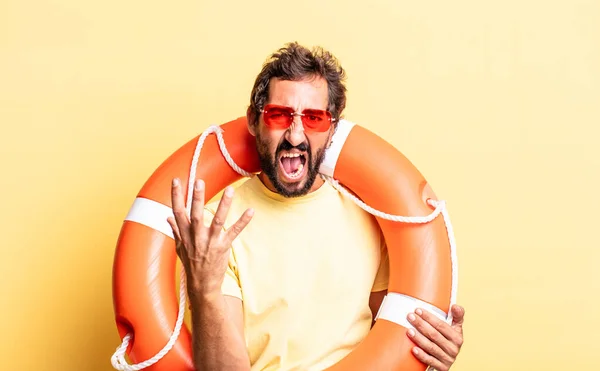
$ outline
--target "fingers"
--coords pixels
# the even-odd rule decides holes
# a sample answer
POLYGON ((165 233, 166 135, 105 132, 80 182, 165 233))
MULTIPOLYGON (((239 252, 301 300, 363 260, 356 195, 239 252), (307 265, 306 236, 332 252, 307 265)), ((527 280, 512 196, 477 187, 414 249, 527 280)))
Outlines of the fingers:
MULTIPOLYGON (((417 309, 414 314, 409 314, 408 317, 409 322, 414 326, 416 330, 430 341, 436 345, 446 354, 453 358, 455 358, 458 353, 458 346, 452 338, 460 337, 455 330, 452 329, 450 325, 440 320, 432 314, 424 310, 417 309), (446 334, 451 338, 451 339, 446 338, 446 334)), ((429 343, 425 350, 429 351, 431 346, 429 343)), ((439 354, 431 354, 437 357, 439 354)))
POLYGON ((457 342, 461 334, 457 332, 455 328, 446 322, 441 320, 430 312, 418 308, 415 313, 428 323, 436 330, 440 333, 447 339, 455 343, 457 342))
POLYGON ((210 233, 211 239, 219 236, 223 229, 224 224, 232 201, 233 191, 233 187, 229 186, 225 188, 223 196, 220 201, 217 209, 213 218, 210 229, 210 233))
POLYGON ((438 371, 448 371, 450 367, 441 362, 437 359, 426 352, 422 349, 418 347, 413 347, 413 353, 417 359, 423 363, 432 367, 438 371))
POLYGON ((181 240, 181 238, 178 226, 177 225, 174 217, 170 217, 166 219, 173 231, 174 237, 176 242, 182 241, 181 240))
POLYGON ((196 241, 194 242, 199 242, 198 240, 205 237, 205 230, 203 222, 204 217, 205 187, 205 183, 201 180, 196 180, 194 184, 191 209, 190 214, 192 234, 196 241))
POLYGON ((247 209, 242 215, 236 222, 235 224, 230 227, 227 231, 226 240, 226 245, 230 245, 233 241, 241 232, 245 228, 252 218, 254 214, 254 209, 247 209))
MULTIPOLYGON (((204 225, 205 191, 205 183, 201 180, 197 180, 194 185, 191 208, 190 209, 190 217, 188 218, 185 206, 182 187, 178 178, 173 179, 172 194, 172 200, 174 219, 169 222, 177 239, 181 240, 184 245, 191 246, 190 244, 203 244, 202 240, 211 239, 211 240, 220 239, 223 234, 225 222, 232 202, 234 192, 233 187, 229 186, 225 188, 224 192, 208 230, 204 225)), ((230 243, 237 237, 250 221, 254 212, 252 209, 248 209, 225 233, 225 238, 226 242, 230 243)))
POLYGON ((183 194, 179 178, 174 178, 172 183, 172 187, 171 198, 173 212, 175 221, 179 231, 180 239, 186 246, 189 246, 190 241, 189 220, 186 211, 185 204, 183 198, 183 194))
POLYGON ((453 362, 453 358, 438 346, 425 336, 418 332, 413 329, 409 329, 406 334, 412 339, 419 349, 425 352, 429 355, 440 361, 444 364, 450 364, 453 362))
POLYGON ((181 259, 185 258, 181 251, 182 245, 183 247, 180 233, 174 217, 170 217, 166 219, 173 231, 175 243, 175 247, 176 253, 179 257, 181 259))

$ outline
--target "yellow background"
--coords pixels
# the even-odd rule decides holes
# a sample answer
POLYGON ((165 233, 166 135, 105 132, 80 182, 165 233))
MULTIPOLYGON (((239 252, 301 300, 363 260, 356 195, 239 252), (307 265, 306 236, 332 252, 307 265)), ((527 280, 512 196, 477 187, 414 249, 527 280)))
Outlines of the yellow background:
POLYGON ((113 319, 111 289, 113 251, 122 221, 139 189, 154 169, 171 153, 211 124, 221 123, 244 114, 253 81, 267 55, 288 41, 324 46, 339 57, 348 73, 349 98, 346 117, 380 134, 404 152, 428 178, 439 196, 448 201, 459 247, 459 303, 466 307, 465 344, 454 370, 546 370, 599 369, 600 291, 598 221, 600 178, 600 3, 592 0, 534 1, 314 1, 147 1, 3 0, 0 4, 1 227, 0 360, 1 370, 111 370, 110 357, 119 342, 113 319))

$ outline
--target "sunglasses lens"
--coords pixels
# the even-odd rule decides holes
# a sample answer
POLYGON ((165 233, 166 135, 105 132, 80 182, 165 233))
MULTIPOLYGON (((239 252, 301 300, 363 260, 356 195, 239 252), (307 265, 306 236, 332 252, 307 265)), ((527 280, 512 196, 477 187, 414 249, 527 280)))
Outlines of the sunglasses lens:
MULTIPOLYGON (((266 105, 264 111, 264 121, 267 126, 273 129, 287 129, 293 122, 294 109, 290 107, 274 105, 266 105)), ((325 132, 330 128, 331 120, 331 115, 328 111, 312 109, 307 109, 302 112, 301 120, 306 130, 316 132, 325 132)))
POLYGON ((329 112, 322 110, 318 110, 308 109, 303 112, 304 116, 302 118, 303 123, 306 128, 312 131, 324 132, 328 130, 330 126, 331 120, 331 116, 329 112))
POLYGON ((271 106, 267 105, 264 112, 264 120, 266 125, 273 128, 281 129, 286 128, 290 126, 293 120, 292 115, 293 111, 291 108, 275 106, 271 106))

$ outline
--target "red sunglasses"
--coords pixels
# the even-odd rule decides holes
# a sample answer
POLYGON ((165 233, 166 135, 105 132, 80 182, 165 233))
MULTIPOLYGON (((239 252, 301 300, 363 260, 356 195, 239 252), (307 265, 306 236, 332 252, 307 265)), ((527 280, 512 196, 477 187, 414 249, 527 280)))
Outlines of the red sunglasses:
POLYGON ((295 116, 300 116, 304 127, 307 131, 322 132, 329 130, 332 121, 336 121, 332 117, 331 113, 325 110, 311 109, 304 109, 301 113, 297 113, 292 107, 267 104, 262 111, 266 126, 272 129, 287 129, 292 123, 295 116))

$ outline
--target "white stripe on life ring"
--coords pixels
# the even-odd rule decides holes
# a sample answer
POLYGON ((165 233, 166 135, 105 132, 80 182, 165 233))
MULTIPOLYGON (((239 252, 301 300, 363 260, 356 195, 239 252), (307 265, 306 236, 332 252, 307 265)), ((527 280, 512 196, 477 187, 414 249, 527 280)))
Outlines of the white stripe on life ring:
POLYGON ((174 239, 173 231, 167 221, 167 218, 173 215, 172 209, 164 204, 148 199, 137 197, 135 200, 125 219, 126 220, 138 223, 147 226, 164 234, 173 239, 174 239))
POLYGON ((375 319, 382 319, 390 321, 400 325, 406 328, 415 328, 408 322, 407 317, 409 313, 413 313, 417 308, 421 308, 433 314, 441 320, 446 322, 446 313, 440 309, 416 298, 402 294, 389 292, 385 297, 382 303, 375 319))
POLYGON ((336 130, 332 137, 331 146, 325 151, 325 157, 320 167, 319 172, 330 177, 333 177, 334 172, 339 156, 348 136, 355 124, 349 121, 341 119, 338 123, 336 130))

